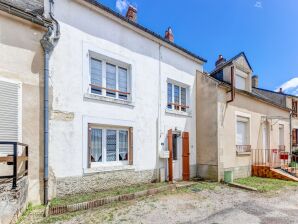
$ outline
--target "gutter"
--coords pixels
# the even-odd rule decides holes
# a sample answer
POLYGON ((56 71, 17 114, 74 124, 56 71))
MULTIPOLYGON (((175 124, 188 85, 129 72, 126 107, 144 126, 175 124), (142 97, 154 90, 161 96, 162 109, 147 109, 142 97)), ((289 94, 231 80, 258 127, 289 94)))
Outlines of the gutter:
POLYGON ((43 17, 39 15, 34 14, 29 12, 25 12, 25 11, 21 9, 2 2, 0 2, 0 10, 1 10, 7 13, 24 19, 33 23, 44 27, 48 27, 52 25, 51 21, 50 21, 43 17))
POLYGON ((54 23, 54 27, 53 25, 48 27, 48 30, 40 41, 44 51, 44 204, 47 205, 48 203, 48 163, 49 133, 49 64, 50 56, 60 37, 60 27, 58 22, 54 17, 52 11, 52 7, 54 3, 54 0, 49 0, 50 4, 50 11, 49 16, 50 14, 51 19, 54 23), (54 29, 57 31, 53 34, 54 29))

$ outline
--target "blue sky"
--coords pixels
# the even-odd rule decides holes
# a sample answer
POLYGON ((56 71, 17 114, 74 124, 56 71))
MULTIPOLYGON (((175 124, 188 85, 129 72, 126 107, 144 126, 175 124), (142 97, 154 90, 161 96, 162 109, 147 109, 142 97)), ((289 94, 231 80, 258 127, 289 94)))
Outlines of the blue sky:
POLYGON ((220 53, 228 59, 232 57, 241 51, 245 52, 254 70, 254 73, 259 75, 260 87, 274 90, 282 84, 293 78, 298 76, 298 0, 186 0, 184 1, 172 0, 99 0, 100 2, 121 13, 119 6, 122 6, 122 13, 125 14, 125 5, 130 4, 135 5, 138 9, 138 22, 148 28, 158 33, 163 35, 167 27, 171 26, 173 30, 176 43, 207 59, 208 63, 204 67, 206 71, 211 71, 214 67, 214 63, 220 53), (118 7, 115 6, 118 1, 118 7))

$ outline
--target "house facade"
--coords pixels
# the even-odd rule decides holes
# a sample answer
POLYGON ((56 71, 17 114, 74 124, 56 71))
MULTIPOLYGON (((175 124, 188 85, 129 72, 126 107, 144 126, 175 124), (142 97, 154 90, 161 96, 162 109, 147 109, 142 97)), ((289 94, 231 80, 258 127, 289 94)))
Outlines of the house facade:
POLYGON ((227 172, 232 173, 234 178, 246 177, 251 175, 253 157, 257 157, 266 163, 269 158, 267 155, 256 155, 254 150, 270 150, 283 148, 287 153, 290 149, 290 114, 288 108, 277 103, 271 99, 257 93, 252 89, 253 78, 253 71, 244 53, 241 53, 227 61, 221 55, 217 61, 215 70, 210 75, 198 72, 197 79, 197 149, 198 175, 202 177, 217 180, 224 180, 224 177, 227 172))
POLYGON ((196 82, 196 71, 202 72, 205 60, 174 44, 172 29, 168 29, 164 38, 140 26, 136 20, 137 10, 130 7, 126 17, 121 16, 102 5, 93 1, 81 0, 83 1, 55 1, 54 13, 60 25, 61 37, 50 60, 51 82, 52 93, 50 97, 50 126, 49 161, 50 193, 51 197, 69 194, 102 190, 117 186, 142 182, 163 181, 168 179, 181 180, 184 174, 187 178, 196 176, 196 82), (183 148, 188 149, 188 159, 182 162, 183 148), (168 160, 169 155, 173 158, 170 170, 168 160), (169 147, 174 151, 171 155, 167 153, 169 147))

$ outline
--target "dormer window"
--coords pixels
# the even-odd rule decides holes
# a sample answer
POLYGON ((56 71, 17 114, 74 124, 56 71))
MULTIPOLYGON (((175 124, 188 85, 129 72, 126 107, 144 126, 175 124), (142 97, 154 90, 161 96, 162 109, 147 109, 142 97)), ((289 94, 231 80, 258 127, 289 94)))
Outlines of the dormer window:
POLYGON ((235 87, 238 89, 242 90, 246 90, 246 78, 243 77, 237 74, 235 76, 235 87))

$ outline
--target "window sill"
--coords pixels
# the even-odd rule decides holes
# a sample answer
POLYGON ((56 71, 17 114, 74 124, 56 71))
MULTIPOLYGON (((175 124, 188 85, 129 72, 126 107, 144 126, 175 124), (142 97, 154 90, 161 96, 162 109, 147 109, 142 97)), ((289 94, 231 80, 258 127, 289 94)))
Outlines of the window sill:
POLYGON ((236 152, 236 155, 240 157, 243 156, 250 156, 251 154, 251 152, 236 152))
POLYGON ((111 172, 120 171, 131 170, 135 170, 135 167, 132 165, 119 165, 117 166, 103 166, 88 168, 84 168, 83 173, 84 171, 84 175, 89 175, 99 173, 111 172))
POLYGON ((133 107, 135 106, 133 102, 129 101, 122 100, 109 97, 103 96, 98 95, 89 93, 85 93, 84 96, 85 99, 90 100, 100 101, 112 103, 133 107))
POLYGON ((187 112, 179 111, 168 109, 166 107, 165 111, 167 114, 171 114, 181 116, 188 117, 192 117, 192 116, 191 112, 187 112))

